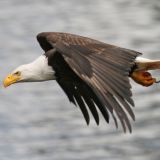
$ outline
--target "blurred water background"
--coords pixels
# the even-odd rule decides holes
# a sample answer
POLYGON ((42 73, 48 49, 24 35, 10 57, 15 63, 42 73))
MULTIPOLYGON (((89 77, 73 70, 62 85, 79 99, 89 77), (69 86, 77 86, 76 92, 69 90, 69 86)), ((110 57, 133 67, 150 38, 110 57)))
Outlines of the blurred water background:
MULTIPOLYGON (((142 87, 132 82, 133 87, 132 89, 136 106, 134 110, 136 117, 136 122, 132 122, 133 128, 133 134, 124 134, 121 129, 116 130, 113 124, 107 125, 101 117, 101 125, 97 127, 92 118, 89 128, 85 123, 79 109, 70 104, 65 95, 56 82, 46 82, 42 83, 19 84, 11 86, 7 90, 0 86, 0 160, 152 160, 160 160, 160 84, 147 88, 142 87)), ((35 38, 36 34, 43 31, 54 31, 69 32, 91 37, 102 41, 123 47, 133 49, 144 53, 144 57, 156 59, 160 57, 160 1, 158 0, 97 0, 33 0, 0 0, 0 79, 2 80, 8 73, 21 64, 30 62, 43 53, 35 38)), ((160 72, 156 71, 155 76, 160 76, 160 72)))

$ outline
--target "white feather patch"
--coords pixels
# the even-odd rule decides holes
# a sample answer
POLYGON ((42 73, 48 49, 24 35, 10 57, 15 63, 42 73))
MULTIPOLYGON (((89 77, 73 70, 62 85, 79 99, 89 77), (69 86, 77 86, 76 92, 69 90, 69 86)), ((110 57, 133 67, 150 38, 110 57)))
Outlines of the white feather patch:
POLYGON ((48 65, 48 60, 46 56, 45 55, 41 55, 41 56, 36 59, 36 60, 31 63, 19 66, 19 67, 12 72, 13 73, 17 72, 17 71, 21 73, 21 81, 26 82, 34 82, 41 81, 54 80, 56 79, 55 74, 55 72, 52 67, 48 65))
POLYGON ((141 57, 138 57, 134 60, 137 62, 149 62, 153 61, 153 60, 141 57))

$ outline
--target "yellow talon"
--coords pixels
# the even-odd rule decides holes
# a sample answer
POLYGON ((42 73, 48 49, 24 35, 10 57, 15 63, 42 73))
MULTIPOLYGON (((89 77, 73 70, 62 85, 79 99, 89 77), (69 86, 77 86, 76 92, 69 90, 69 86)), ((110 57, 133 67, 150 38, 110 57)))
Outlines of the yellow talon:
POLYGON ((147 87, 153 85, 151 84, 156 83, 156 79, 152 77, 152 76, 149 72, 143 71, 135 71, 130 75, 133 80, 139 84, 140 84, 147 87))

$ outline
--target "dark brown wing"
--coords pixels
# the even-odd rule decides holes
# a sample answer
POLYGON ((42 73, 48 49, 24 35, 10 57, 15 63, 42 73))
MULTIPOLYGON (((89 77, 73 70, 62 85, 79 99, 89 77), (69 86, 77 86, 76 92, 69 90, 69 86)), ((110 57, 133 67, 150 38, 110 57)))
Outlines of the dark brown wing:
MULTIPOLYGON (((90 110, 98 126, 99 122, 99 118, 96 106, 98 106, 106 121, 109 122, 109 115, 107 110, 105 106, 103 105, 95 94, 89 86, 78 76, 74 73, 74 72, 65 61, 61 54, 57 53, 59 52, 54 52, 56 53, 49 55, 49 65, 51 65, 54 69, 56 73, 56 80, 58 83, 62 88, 68 97, 70 101, 76 105, 78 104, 80 108, 87 123, 88 125, 90 120, 87 108, 87 105, 90 110)), ((50 49, 49 51, 45 53, 48 54, 48 52, 52 51, 50 49)))
MULTIPOLYGON (((54 47, 63 57, 65 61, 81 80, 86 83, 89 88, 91 89, 103 106, 106 106, 115 120, 116 121, 114 114, 118 117, 123 127, 124 131, 126 131, 126 125, 131 133, 131 127, 130 122, 128 118, 127 113, 131 116, 133 120, 135 119, 134 115, 130 106, 134 106, 134 103, 132 99, 132 94, 130 90, 131 87, 129 81, 129 73, 131 69, 134 64, 135 59, 140 53, 130 50, 125 49, 111 45, 87 38, 75 35, 63 33, 42 33, 37 36, 37 38, 42 48, 46 51, 54 47)), ((78 103, 81 108, 85 108, 82 103, 78 103)))

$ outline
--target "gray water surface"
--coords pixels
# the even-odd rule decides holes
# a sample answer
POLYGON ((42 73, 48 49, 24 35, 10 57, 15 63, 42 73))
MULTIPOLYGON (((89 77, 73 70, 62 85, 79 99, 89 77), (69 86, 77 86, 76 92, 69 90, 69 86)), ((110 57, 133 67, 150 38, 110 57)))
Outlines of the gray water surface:
MULTIPOLYGON (((53 82, 18 84, 5 89, 0 86, 0 160, 108 160, 160 160, 160 88, 159 84, 153 86, 148 88, 142 87, 131 81, 133 94, 136 106, 134 110, 136 117, 136 122, 132 122, 133 128, 133 134, 124 134, 121 128, 116 130, 111 120, 111 125, 107 125, 101 116, 101 124, 97 127, 93 119, 91 119, 91 125, 87 126, 79 109, 70 104, 65 95, 55 81, 53 82)), ((102 41, 123 47, 133 49, 144 53, 144 57, 156 59, 160 57, 160 0, 136 0, 132 1, 128 0, 80 0, 44 0, 0 0, 0 79, 3 79, 8 73, 21 64, 30 62, 40 56, 43 52, 36 41, 35 35, 43 31, 54 31, 69 32, 91 37, 102 41)), ((155 76, 160 77, 160 72, 156 71, 155 76)))

